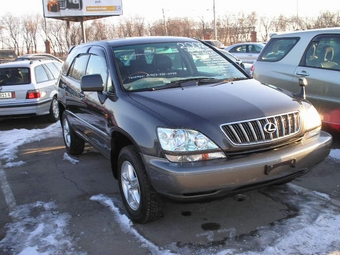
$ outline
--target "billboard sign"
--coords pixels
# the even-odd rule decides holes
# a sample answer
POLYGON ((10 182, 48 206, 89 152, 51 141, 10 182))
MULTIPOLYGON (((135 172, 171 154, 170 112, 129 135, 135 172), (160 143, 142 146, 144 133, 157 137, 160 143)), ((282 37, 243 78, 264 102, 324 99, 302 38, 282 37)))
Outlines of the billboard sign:
POLYGON ((76 19, 81 17, 94 18, 112 16, 118 16, 123 14, 122 7, 122 0, 43 0, 43 5, 44 17, 49 18, 53 18, 69 20, 76 19))

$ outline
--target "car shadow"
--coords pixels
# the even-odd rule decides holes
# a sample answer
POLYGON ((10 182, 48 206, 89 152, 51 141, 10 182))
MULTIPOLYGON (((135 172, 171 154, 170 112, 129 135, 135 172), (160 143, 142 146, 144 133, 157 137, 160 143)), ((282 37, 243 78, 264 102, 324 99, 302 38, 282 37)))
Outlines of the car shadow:
POLYGON ((5 131, 5 130, 20 129, 40 129, 45 128, 50 125, 53 124, 47 120, 46 116, 34 116, 36 117, 16 118, 0 119, 0 130, 5 131))

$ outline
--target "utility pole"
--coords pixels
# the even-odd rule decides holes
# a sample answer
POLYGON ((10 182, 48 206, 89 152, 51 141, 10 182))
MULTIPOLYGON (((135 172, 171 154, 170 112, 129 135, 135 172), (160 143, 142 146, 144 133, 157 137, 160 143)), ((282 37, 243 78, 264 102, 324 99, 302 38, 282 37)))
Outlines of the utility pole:
POLYGON ((165 31, 165 35, 168 35, 166 23, 165 12, 163 7, 162 11, 163 15, 163 23, 165 31))
POLYGON ((215 0, 213 0, 213 12, 214 26, 214 39, 217 40, 217 35, 216 20, 216 15, 215 4, 215 0))

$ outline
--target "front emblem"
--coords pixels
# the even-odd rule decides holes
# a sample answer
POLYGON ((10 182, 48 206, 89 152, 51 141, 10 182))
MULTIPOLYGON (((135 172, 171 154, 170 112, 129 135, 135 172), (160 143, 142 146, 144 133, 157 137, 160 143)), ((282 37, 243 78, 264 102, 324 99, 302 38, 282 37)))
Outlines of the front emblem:
POLYGON ((275 123, 269 122, 265 124, 263 128, 265 132, 270 134, 276 131, 277 129, 277 127, 275 123))

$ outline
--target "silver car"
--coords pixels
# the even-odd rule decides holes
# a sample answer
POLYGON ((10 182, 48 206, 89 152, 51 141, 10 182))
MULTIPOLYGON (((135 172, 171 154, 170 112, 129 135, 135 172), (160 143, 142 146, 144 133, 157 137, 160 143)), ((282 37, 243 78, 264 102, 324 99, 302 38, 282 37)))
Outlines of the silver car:
POLYGON ((254 42, 246 42, 244 43, 240 43, 234 44, 225 48, 224 49, 229 52, 241 60, 245 63, 253 63, 257 58, 264 47, 266 43, 254 42))
POLYGON ((299 78, 306 77, 308 84, 306 95, 308 100, 312 102, 322 116, 323 123, 332 127, 340 130, 340 32, 340 28, 331 28, 329 29, 319 29, 279 34, 273 36, 267 44, 254 64, 252 68, 252 74, 255 79, 293 92, 298 92, 299 88, 297 85, 299 78))
POLYGON ((40 115, 47 115, 49 121, 54 122, 59 119, 59 109, 57 103, 57 88, 56 84, 60 71, 62 63, 58 61, 37 59, 38 60, 30 60, 16 61, 3 64, 0 65, 0 118, 26 117, 40 115))

